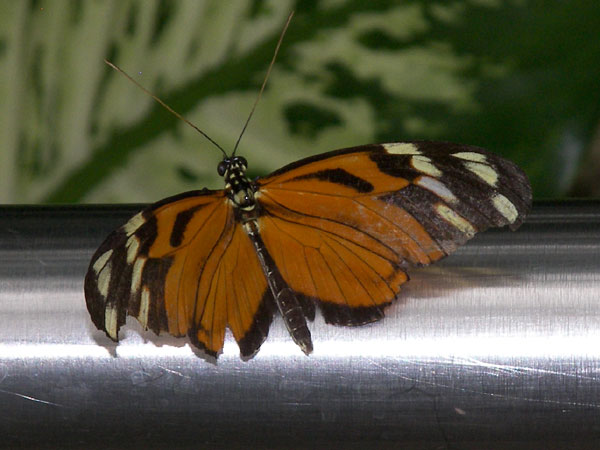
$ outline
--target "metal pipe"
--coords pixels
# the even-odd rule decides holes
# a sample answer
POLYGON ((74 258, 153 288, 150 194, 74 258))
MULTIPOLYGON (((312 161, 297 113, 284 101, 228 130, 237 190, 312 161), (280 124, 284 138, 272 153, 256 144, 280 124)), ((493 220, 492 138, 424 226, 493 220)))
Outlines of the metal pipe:
POLYGON ((491 448, 560 448, 561 441, 570 448, 595 448, 600 442, 600 202, 537 203, 525 225, 515 233, 498 229, 483 233, 453 255, 432 267, 412 270, 411 279, 382 322, 358 328, 332 327, 318 318, 311 325, 315 351, 308 357, 301 353, 278 318, 256 358, 246 362, 239 360, 237 347, 230 335, 216 365, 197 356, 184 340, 143 332, 135 320, 128 321, 117 346, 93 327, 85 307, 82 284, 90 256, 105 236, 140 207, 2 207, 0 211, 0 442, 4 446, 115 447, 136 445, 157 448, 184 446, 265 447, 491 448))

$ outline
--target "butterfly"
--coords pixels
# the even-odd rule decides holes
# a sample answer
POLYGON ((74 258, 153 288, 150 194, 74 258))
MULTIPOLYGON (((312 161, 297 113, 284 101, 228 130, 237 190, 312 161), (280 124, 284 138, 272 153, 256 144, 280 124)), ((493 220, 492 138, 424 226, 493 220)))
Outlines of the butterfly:
POLYGON ((520 226, 531 205, 531 187, 525 174, 516 165, 481 148, 441 142, 409 142, 359 146, 313 156, 288 165, 263 178, 248 179, 246 159, 235 152, 264 89, 293 12, 286 21, 256 101, 230 156, 211 138, 109 61, 104 61, 219 148, 224 156, 216 170, 224 180, 224 190, 200 190, 183 193, 154 203, 109 235, 93 255, 84 281, 85 300, 93 323, 115 342, 128 314, 136 318, 146 330, 178 336, 187 336, 195 347, 216 358, 223 347, 226 328, 230 329, 245 360, 255 355, 267 336, 275 311, 279 312, 293 340, 306 355, 314 350, 307 321, 313 321, 317 305, 328 324, 354 326, 380 320, 408 278, 406 267, 428 265, 453 252, 459 246, 487 227, 508 225, 513 230, 520 226))
POLYGON ((361 325, 382 319, 385 308, 395 300, 407 279, 406 267, 427 265, 447 256, 483 229, 508 225, 513 231, 520 226, 531 205, 531 188, 525 173, 513 163, 479 147, 448 143, 422 141, 359 146, 317 155, 290 164, 264 177, 250 180, 246 174, 248 166, 245 157, 225 154, 217 169, 224 182, 224 190, 193 190, 150 205, 108 236, 92 257, 85 281, 86 304, 95 325, 115 341, 127 315, 135 317, 144 328, 177 336, 188 336, 192 344, 215 358, 221 351, 227 326, 231 331, 245 360, 255 355, 266 338, 275 312, 279 312, 294 342, 308 355, 314 348, 307 322, 314 319, 317 306, 327 323, 348 326, 361 325))

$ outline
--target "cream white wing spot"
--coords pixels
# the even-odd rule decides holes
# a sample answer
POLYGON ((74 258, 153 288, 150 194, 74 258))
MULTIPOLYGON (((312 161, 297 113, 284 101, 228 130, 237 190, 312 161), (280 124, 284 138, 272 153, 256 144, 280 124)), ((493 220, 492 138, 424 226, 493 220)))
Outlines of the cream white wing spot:
POLYGON ((497 211, 508 220, 510 224, 514 223, 518 216, 518 212, 516 208, 513 203, 509 200, 503 195, 498 193, 492 198, 492 202, 497 211))
POLYGON ((143 269, 146 262, 146 258, 138 258, 133 265, 132 274, 131 289, 131 293, 135 293, 140 289, 142 277, 143 269))
POLYGON ((97 275, 98 275, 105 265, 111 256, 113 252, 112 248, 104 253, 97 259, 93 265, 93 269, 96 274, 97 275))
POLYGON ((127 255, 126 260, 128 264, 132 263, 136 257, 139 249, 140 240, 134 235, 132 235, 128 240, 126 244, 127 251, 127 255))
POLYGON ((428 190, 442 199, 449 203, 456 203, 458 200, 454 195, 443 183, 436 179, 428 176, 422 176, 417 178, 414 184, 428 190))
POLYGON ((416 155, 411 158, 411 164, 413 168, 424 174, 434 177, 439 177, 443 174, 436 166, 432 164, 431 159, 425 156, 420 155, 416 155))
POLYGON ((459 215, 453 210, 447 206, 440 203, 435 205, 435 209, 439 216, 444 220, 456 228, 463 233, 470 237, 472 237, 476 232, 473 226, 465 219, 459 215))
POLYGON ((451 155, 457 158, 469 161, 482 163, 486 163, 487 159, 485 155, 483 154, 472 152, 458 152, 451 155))
POLYGON ((111 276, 111 263, 107 262, 101 269, 98 275, 97 284, 98 290, 100 294, 103 298, 106 298, 109 288, 111 276))
POLYGON ((105 310, 105 329, 107 333, 113 340, 117 340, 118 336, 117 335, 117 329, 118 321, 117 310, 116 306, 112 305, 108 305, 105 310))
POLYGON ((123 229, 125 232, 127 236, 129 236, 133 234, 139 227, 145 223, 145 220, 142 212, 139 212, 139 213, 132 217, 128 222, 123 225, 123 229))
POLYGON ((493 168, 486 164, 475 162, 468 161, 464 163, 466 169, 473 173, 483 180, 484 182, 493 187, 495 187, 498 179, 498 174, 493 168))
POLYGON ((416 145, 411 143, 387 143, 382 145, 387 153, 391 154, 402 155, 419 155, 422 153, 418 149, 416 145))
POLYGON ((144 286, 142 289, 140 305, 139 313, 137 317, 138 321, 140 322, 144 329, 147 329, 148 317, 149 313, 150 291, 148 287, 144 286))

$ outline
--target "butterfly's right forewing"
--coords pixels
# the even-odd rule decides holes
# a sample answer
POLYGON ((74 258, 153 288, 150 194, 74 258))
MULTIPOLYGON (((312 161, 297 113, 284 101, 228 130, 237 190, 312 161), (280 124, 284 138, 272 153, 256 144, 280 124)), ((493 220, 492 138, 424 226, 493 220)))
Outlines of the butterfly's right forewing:
POLYGON ((441 142, 414 142, 364 146, 330 152, 293 163, 258 181, 260 203, 264 213, 259 219, 261 234, 283 277, 293 290, 316 301, 328 322, 346 325, 362 324, 383 317, 383 308, 397 296, 401 286, 408 278, 405 272, 406 265, 427 265, 453 252, 457 247, 488 227, 508 225, 514 230, 521 224, 531 204, 531 189, 525 174, 514 164, 480 148, 441 142))

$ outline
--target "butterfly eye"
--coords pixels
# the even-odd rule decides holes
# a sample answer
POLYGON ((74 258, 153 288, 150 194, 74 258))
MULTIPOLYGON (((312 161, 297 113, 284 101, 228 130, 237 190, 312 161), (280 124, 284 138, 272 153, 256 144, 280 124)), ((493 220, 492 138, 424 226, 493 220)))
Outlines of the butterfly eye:
POLYGON ((217 171, 219 175, 220 176, 224 176, 226 171, 227 171, 229 165, 229 161, 227 160, 223 160, 218 164, 217 171))

